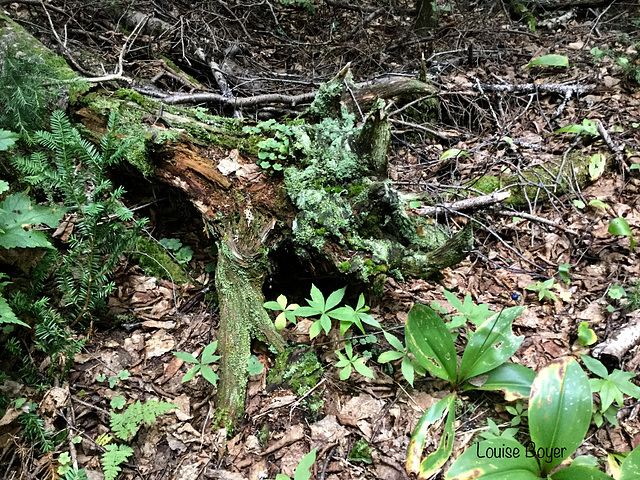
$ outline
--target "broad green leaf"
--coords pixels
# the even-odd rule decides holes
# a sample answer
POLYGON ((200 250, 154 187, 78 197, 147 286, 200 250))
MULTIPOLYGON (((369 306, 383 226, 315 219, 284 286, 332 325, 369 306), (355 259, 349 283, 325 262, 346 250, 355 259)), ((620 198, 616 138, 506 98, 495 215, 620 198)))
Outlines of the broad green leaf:
POLYGON ((346 286, 341 289, 337 290, 330 294, 326 302, 325 311, 329 311, 330 310, 340 303, 345 294, 346 286))
POLYGON ((539 371, 532 385, 529 403, 529 424, 531 439, 537 449, 542 448, 554 453, 550 461, 541 461, 542 473, 546 474, 574 452, 583 440, 590 424, 593 404, 591 390, 587 376, 577 362, 571 358, 564 358, 553 361, 539 371))
POLYGON ((217 348, 217 340, 207 345, 204 349, 202 353, 201 359, 201 363, 208 364, 216 361, 222 357, 214 355, 217 348))
POLYGON ((470 378, 463 386, 463 390, 472 390, 499 391, 503 392, 506 401, 514 401, 520 399, 529 397, 531 385, 536 375, 534 371, 526 367, 512 363, 504 363, 486 374, 482 376, 483 383, 479 384, 473 381, 479 377, 470 378))
POLYGON ((469 158, 470 158, 469 154, 466 151, 458 149, 448 149, 440 156, 440 160, 444 160, 453 157, 457 157, 461 155, 465 156, 469 158))
POLYGON ((607 378, 609 374, 607 368, 598 360, 587 355, 581 355, 581 359, 587 368, 593 373, 597 375, 602 378, 607 378))
POLYGON ((20 138, 19 134, 6 130, 0 129, 0 151, 4 151, 10 149, 16 142, 20 138))
POLYGON ((571 267, 571 264, 567 263, 563 263, 558 266, 558 270, 560 278, 568 285, 572 282, 571 281, 569 271, 571 267))
POLYGON ((467 449, 453 464, 445 476, 445 480, 469 480, 473 479, 496 480, 540 480, 540 467, 534 456, 527 456, 527 449, 516 440, 501 437, 498 439, 478 442, 467 449))
POLYGON ((404 353, 397 351, 393 350, 391 351, 383 352, 378 358, 378 363, 386 363, 397 360, 404 357, 404 353))
POLYGON ((608 208, 608 205, 605 203, 599 200, 591 200, 589 203, 590 206, 600 207, 604 209, 608 208))
POLYGON ((364 364, 365 359, 363 358, 358 358, 358 359, 354 361, 352 365, 357 372, 366 377, 373 378, 375 378, 372 370, 364 364))
POLYGON ((351 373, 351 363, 349 363, 341 370, 339 376, 340 380, 346 380, 350 377, 351 373))
POLYGON ((1 194, 9 190, 9 183, 3 180, 0 180, 0 194, 1 194))
POLYGON ((268 301, 270 302, 266 302, 263 304, 264 308, 266 308, 272 310, 281 310, 283 309, 279 303, 275 301, 268 301))
POLYGON ((618 285, 613 285, 609 288, 608 295, 610 298, 615 300, 620 299, 627 296, 627 294, 623 287, 618 285))
POLYGON ((186 373, 181 382, 182 383, 192 380, 201 368, 201 364, 198 364, 192 368, 186 373))
POLYGON ((455 383, 457 374, 457 360, 455 347, 449 331, 446 327, 441 317, 429 307, 417 303, 410 310, 405 329, 405 338, 407 347, 416 358, 418 363, 433 375, 455 383))
POLYGON ((621 468, 621 477, 617 480, 637 480, 640 476, 640 447, 636 447, 625 459, 622 463, 621 468))
POLYGON ((588 167, 588 169, 591 181, 597 180, 604 172, 606 165, 606 155, 599 153, 595 153, 591 158, 588 167))
POLYGON ((508 308, 488 319, 472 334, 464 351, 460 367, 459 381, 485 373, 499 366, 514 354, 524 340, 524 336, 516 337, 511 330, 512 321, 524 311, 524 307, 517 306, 508 308))
POLYGON ((201 372, 202 376, 210 383, 216 388, 217 384, 219 377, 210 367, 206 365, 202 365, 201 372))
POLYGON ((292 479, 288 476, 284 474, 276 474, 275 480, 290 480, 292 479))
POLYGON ((439 447, 425 458, 420 465, 419 478, 428 478, 444 465, 451 455, 453 447, 453 443, 455 434, 455 395, 450 395, 447 407, 448 411, 447 418, 443 431, 439 447))
POLYGON ((324 297, 321 291, 312 283, 311 294, 312 302, 308 302, 313 306, 315 306, 321 310, 319 311, 325 311, 325 302, 324 297))
POLYGON ((578 328, 578 339, 581 345, 586 346, 592 345, 597 341, 597 337, 595 333, 589 326, 588 322, 582 321, 578 328))
POLYGON ((0 325, 7 324, 15 324, 30 328, 30 326, 21 320, 16 316, 5 298, 0 294, 0 325))
POLYGON ((294 480, 308 480, 311 478, 311 474, 310 469, 316 459, 316 449, 314 449, 303 457, 299 463, 295 470, 294 480))
POLYGON ((248 362, 247 369, 248 374, 252 376, 253 375, 257 375, 261 373, 264 369, 263 365, 255 355, 251 355, 248 362))
POLYGON ((411 363, 410 359, 405 356, 401 363, 401 371, 404 377, 413 388, 413 384, 415 375, 415 370, 412 363, 411 363))
POLYGON ((27 227, 43 224, 53 228, 58 225, 66 209, 58 207, 53 208, 31 204, 31 199, 21 193, 10 195, 0 204, 0 232, 0 246, 7 249, 14 248, 33 248, 37 247, 54 248, 43 233, 32 229, 24 230, 27 227))
POLYGON ((174 355, 181 360, 185 362, 192 363, 199 363, 199 362, 196 357, 194 357, 191 353, 185 352, 174 352, 174 355))
POLYGON ((550 54, 538 57, 529 62, 524 68, 530 68, 534 66, 562 67, 569 67, 569 62, 567 57, 563 55, 550 54))
MULTIPOLYGON (((311 339, 315 338, 322 330, 322 326, 320 322, 321 321, 315 321, 311 326, 309 330, 309 334, 310 338, 311 339)), ((306 307, 300 307, 302 308, 300 309, 304 308, 306 307)))
POLYGON ((552 480, 614 480, 610 476, 597 469, 597 468, 579 465, 572 465, 567 468, 560 470, 549 477, 552 480))
POLYGON ((421 417, 413 432, 410 443, 408 448, 406 464, 406 469, 409 474, 417 474, 420 469, 422 454, 430 428, 444 417, 455 403, 456 394, 452 393, 435 404, 430 407, 421 417))
POLYGON ((274 322, 275 328, 278 330, 283 330, 286 326, 286 321, 287 319, 286 314, 283 310, 276 318, 274 322))
POLYGON ((629 225, 626 219, 619 217, 612 219, 608 228, 608 232, 613 235, 617 235, 628 236, 630 239, 630 249, 632 252, 636 244, 629 225))
POLYGON ((585 208, 585 206, 584 202, 578 199, 574 200, 573 201, 573 202, 576 207, 576 208, 581 209, 585 208))

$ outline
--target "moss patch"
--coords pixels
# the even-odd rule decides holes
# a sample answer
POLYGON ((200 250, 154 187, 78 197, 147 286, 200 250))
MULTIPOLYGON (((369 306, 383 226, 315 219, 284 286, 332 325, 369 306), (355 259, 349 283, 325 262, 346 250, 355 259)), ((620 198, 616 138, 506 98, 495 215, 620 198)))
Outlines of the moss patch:
POLYGON ((134 254, 137 259, 138 264, 143 270, 145 275, 170 280, 177 284, 182 284, 190 281, 184 272, 181 266, 172 259, 163 246, 154 241, 141 236, 136 245, 137 250, 142 253, 134 254))
MULTIPOLYGON (((275 366, 270 371, 267 377, 268 391, 280 387, 289 388, 295 395, 302 396, 318 384, 322 376, 324 371, 322 366, 319 362, 315 351, 306 348, 302 349, 298 347, 290 347, 277 356, 275 366)), ((315 393, 306 398, 307 407, 315 414, 318 412, 322 405, 321 397, 319 393, 315 393)))

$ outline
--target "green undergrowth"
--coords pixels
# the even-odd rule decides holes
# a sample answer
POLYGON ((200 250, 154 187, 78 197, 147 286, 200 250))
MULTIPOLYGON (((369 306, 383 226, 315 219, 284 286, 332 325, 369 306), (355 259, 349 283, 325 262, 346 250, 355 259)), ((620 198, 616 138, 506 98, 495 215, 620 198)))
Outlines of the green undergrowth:
POLYGON ((161 278, 172 281, 178 285, 189 282, 189 278, 185 273, 182 267, 168 254, 166 249, 156 241, 141 236, 138 239, 133 256, 137 263, 143 270, 146 276, 161 278))
MULTIPOLYGON (((288 348, 277 356, 275 365, 269 372, 267 378, 268 390, 280 387, 290 389, 293 393, 299 397, 303 396, 316 386, 322 377, 324 370, 322 366, 318 360, 316 352, 305 346, 296 346, 288 348)), ((304 400, 305 404, 314 415, 318 413, 323 404, 322 398, 319 393, 313 393, 304 400)))

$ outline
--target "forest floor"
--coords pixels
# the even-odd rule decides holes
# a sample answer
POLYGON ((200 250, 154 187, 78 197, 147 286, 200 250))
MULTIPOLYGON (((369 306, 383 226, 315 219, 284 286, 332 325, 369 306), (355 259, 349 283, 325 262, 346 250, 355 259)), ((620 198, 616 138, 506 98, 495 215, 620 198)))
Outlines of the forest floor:
MULTIPOLYGON (((162 53, 201 82, 216 86, 206 65, 190 65, 184 53, 208 36, 208 50, 220 53, 236 76, 230 80, 236 97, 271 92, 298 94, 316 88, 349 62, 358 82, 390 74, 416 76, 424 53, 428 77, 439 92, 440 118, 427 124, 412 106, 392 114, 391 178, 399 190, 443 192, 450 185, 462 185, 481 176, 559 160, 571 150, 587 156, 605 153, 609 167, 585 188, 557 195, 528 198, 528 206, 520 211, 548 221, 525 220, 518 212, 477 214, 475 249, 464 262, 443 272, 439 282, 387 280, 382 297, 368 299, 372 315, 386 328, 404 324, 412 304, 438 302, 453 313, 442 292, 446 289, 496 311, 515 304, 528 307, 514 322, 514 333, 526 338, 511 360, 536 370, 554 359, 591 351, 577 343, 577 326, 586 320, 602 342, 627 322, 630 309, 638 308, 640 264, 628 237, 609 234, 609 221, 622 216, 640 236, 640 174, 629 166, 640 163, 640 36, 640 8, 632 3, 535 11, 538 27, 532 32, 524 20, 506 15, 501 2, 484 2, 464 10, 460 5, 441 4, 440 26, 420 39, 411 30, 413 11, 402 2, 316 2, 316 13, 268 3, 206 2, 192 6, 163 1, 131 4, 142 12, 153 12, 171 26, 170 34, 141 35, 125 62, 125 72, 144 83, 160 70, 162 53), (582 125, 585 119, 601 122, 609 137, 553 133, 564 125, 582 125), (570 67, 522 67, 546 53, 567 56, 570 67), (554 301, 526 288, 553 278, 554 301), (584 91, 570 96, 547 89, 548 85, 580 85, 584 91), (440 155, 450 147, 469 154, 441 162, 440 155), (624 286, 628 298, 612 299, 611 286, 624 286), (569 279, 559 276, 560 264, 570 264, 569 279), (588 206, 593 199, 607 206, 588 206), (432 136, 416 123, 438 133, 432 136)), ((404 466, 410 436, 423 411, 449 392, 441 381, 421 378, 411 389, 396 367, 395 374, 370 359, 374 380, 353 374, 348 381, 339 381, 333 344, 309 341, 304 320, 284 331, 286 340, 314 347, 325 370, 314 393, 321 393, 322 406, 316 415, 290 390, 268 387, 265 374, 274 364, 273 355, 257 344, 254 352, 266 369, 250 378, 245 419, 231 439, 209 428, 215 413, 215 390, 201 377, 181 384, 187 368, 171 352, 198 352, 217 337, 218 314, 204 288, 211 279, 205 271, 209 246, 193 226, 198 225, 195 210, 163 210, 159 204, 150 214, 153 236, 178 238, 196 252, 187 269, 192 281, 182 285, 144 275, 137 265, 126 263, 116 275, 117 291, 109 306, 134 313, 132 324, 97 331, 77 358, 69 377, 74 427, 84 438, 76 448, 79 467, 100 472, 98 436, 109 431, 109 399, 121 394, 131 401, 158 398, 180 406, 142 429, 131 443, 135 453, 123 471, 123 478, 194 480, 200 478, 261 480, 283 473, 293 477, 295 466, 312 447, 318 450, 313 479, 407 479, 404 466), (372 447, 370 455, 349 455, 360 438, 372 447), (97 376, 110 377, 126 369, 130 376, 111 385, 97 376), (175 312, 174 299, 187 308, 175 312)), ((65 6, 49 10, 57 27, 68 24, 70 51, 85 49, 106 65, 115 65, 124 34, 111 26, 119 20, 92 3, 65 2, 65 6)), ((624 452, 640 445, 639 404, 630 398, 618 415, 620 429, 608 423, 592 429, 576 454, 588 454, 602 460, 608 452, 624 452)), ((503 397, 485 393, 471 395, 456 415, 456 439, 452 459, 460 455, 490 418, 502 426, 511 422, 503 397)), ((40 3, 0 2, 9 15, 56 51, 60 51, 40 3)), ((23 466, 35 474, 19 478, 44 478, 46 460, 35 456, 23 466)), ((640 367, 640 351, 633 349, 624 356, 621 368, 636 373, 640 367)), ((285 282, 273 281, 264 293, 268 301, 285 292, 290 301, 305 303, 291 292, 275 291, 285 282)), ((372 344, 365 337, 359 351, 389 348, 381 337, 372 344)), ((269 108, 248 112, 248 116, 287 112, 269 108)), ((427 450, 433 450, 441 439, 429 437, 427 450)), ((314 281, 301 275, 304 286, 314 281)))

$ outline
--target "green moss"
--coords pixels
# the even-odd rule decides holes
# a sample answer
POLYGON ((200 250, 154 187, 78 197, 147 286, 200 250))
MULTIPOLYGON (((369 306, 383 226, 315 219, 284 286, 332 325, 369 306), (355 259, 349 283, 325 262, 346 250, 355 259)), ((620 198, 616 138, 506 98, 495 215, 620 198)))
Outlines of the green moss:
POLYGON ((137 259, 138 264, 143 270, 145 275, 170 280, 179 285, 191 281, 184 272, 181 266, 175 262, 161 245, 154 241, 140 236, 136 245, 137 250, 142 253, 134 254, 137 259))
MULTIPOLYGON (((291 389, 293 393, 299 396, 303 396, 318 384, 323 374, 323 369, 314 350, 309 350, 308 347, 303 347, 306 351, 304 354, 299 347, 290 347, 277 356, 275 365, 270 371, 267 377, 267 382, 270 387, 273 385, 291 389)), ((308 397, 307 406, 314 414, 318 412, 322 405, 321 396, 317 392, 308 397)))
POLYGON ((348 261, 344 261, 346 262, 342 262, 339 266, 340 270, 345 273, 349 273, 351 266, 350 262, 348 261))
POLYGON ((361 462, 369 464, 372 464, 372 449, 369 445, 365 439, 361 438, 355 442, 349 454, 348 460, 354 462, 361 462))
POLYGON ((129 100, 141 106, 147 107, 148 106, 153 106, 155 102, 151 101, 147 99, 141 94, 135 91, 124 88, 120 88, 116 93, 120 99, 129 100))
POLYGON ((497 190, 501 187, 500 178, 496 176, 490 175, 484 175, 476 181, 471 182, 468 186, 477 190, 485 194, 489 194, 497 190))

